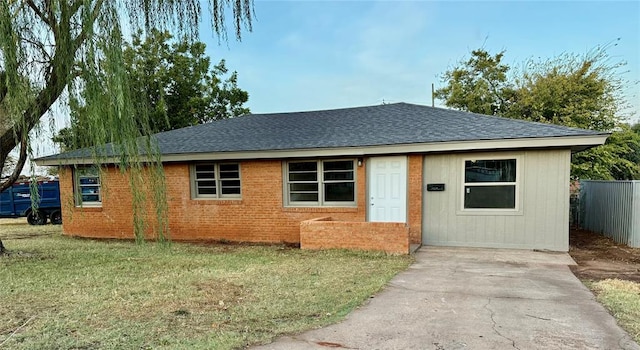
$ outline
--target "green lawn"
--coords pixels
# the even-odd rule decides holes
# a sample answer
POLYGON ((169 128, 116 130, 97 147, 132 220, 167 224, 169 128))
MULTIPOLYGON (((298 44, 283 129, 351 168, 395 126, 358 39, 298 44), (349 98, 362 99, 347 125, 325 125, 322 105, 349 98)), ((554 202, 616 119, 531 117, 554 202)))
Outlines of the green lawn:
POLYGON ((22 234, 12 235, 12 225, 0 225, 0 236, 9 250, 20 253, 0 258, 0 348, 23 349, 149 349, 153 348, 228 349, 266 342, 281 334, 298 332, 336 322, 384 286, 389 279, 411 263, 411 257, 349 251, 306 251, 278 246, 196 245, 174 243, 170 248, 148 243, 141 246, 131 242, 76 239, 62 236, 54 226, 39 227, 47 235, 18 239, 22 234))
POLYGON ((617 320, 619 325, 626 330, 637 343, 640 343, 640 283, 615 279, 609 279, 600 281, 584 283, 596 294, 597 300, 607 308, 617 320))

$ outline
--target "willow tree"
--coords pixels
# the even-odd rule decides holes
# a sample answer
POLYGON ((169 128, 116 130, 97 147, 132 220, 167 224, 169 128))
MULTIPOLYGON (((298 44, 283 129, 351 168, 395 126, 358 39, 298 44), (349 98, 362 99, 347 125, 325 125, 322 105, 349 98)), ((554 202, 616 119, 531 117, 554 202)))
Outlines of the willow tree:
MULTIPOLYGON (((9 177, 0 183, 0 190, 6 189, 18 178, 31 151, 30 132, 46 124, 46 115, 56 103, 64 105, 71 99, 83 101, 86 111, 81 117, 83 124, 89 126, 83 136, 93 144, 101 144, 108 140, 113 141, 120 158, 119 166, 123 169, 139 169, 142 159, 150 160, 149 154, 141 156, 139 150, 140 125, 149 121, 134 112, 128 79, 123 68, 123 43, 130 38, 124 33, 149 32, 152 28, 172 30, 191 40, 197 38, 203 8, 198 0, 1 0, 0 5, 0 173, 4 168, 10 152, 17 149, 15 166, 9 177)), ((236 37, 240 39, 242 30, 251 30, 252 0, 210 0, 211 26, 216 36, 224 40, 227 35, 225 23, 232 21, 236 37), (232 18, 225 18, 226 11, 231 11, 232 18)), ((97 162, 101 152, 93 152, 97 162)))

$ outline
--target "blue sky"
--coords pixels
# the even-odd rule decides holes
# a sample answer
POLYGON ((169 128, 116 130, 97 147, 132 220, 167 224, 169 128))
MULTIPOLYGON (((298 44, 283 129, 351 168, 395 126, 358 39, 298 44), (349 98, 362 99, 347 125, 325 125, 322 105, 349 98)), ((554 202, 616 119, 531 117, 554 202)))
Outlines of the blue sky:
POLYGON ((640 2, 592 1, 588 2, 458 1, 273 1, 255 0, 255 19, 252 32, 245 32, 241 43, 231 39, 220 45, 205 22, 201 29, 201 39, 208 44, 208 53, 214 62, 225 57, 229 69, 238 71, 240 87, 248 91, 250 96, 248 105, 254 113, 324 109, 377 104, 389 102, 431 103, 431 83, 441 86, 440 75, 474 49, 483 47, 493 53, 506 49, 505 62, 515 67, 528 59, 551 58, 564 53, 585 54, 596 46, 618 42, 607 50, 614 61, 627 61, 622 77, 630 82, 625 88, 628 100, 633 104, 637 120, 640 110, 640 2))
MULTIPOLYGON (((482 47, 493 53, 506 50, 505 63, 516 66, 529 59, 550 58, 566 53, 585 54, 597 46, 619 41, 607 50, 613 62, 626 61, 622 77, 629 82, 623 89, 635 115, 632 121, 640 121, 640 1, 540 2, 506 1, 279 1, 255 0, 255 18, 252 32, 245 32, 241 42, 234 41, 232 27, 229 40, 219 45, 211 30, 206 15, 200 30, 200 39, 207 43, 207 53, 214 63, 223 58, 227 60, 227 67, 239 73, 239 86, 250 93, 248 105, 253 113, 283 112, 374 105, 384 102, 404 102, 431 105, 431 83, 441 86, 439 76, 469 54, 471 50, 482 47)), ((50 133, 45 130, 34 150, 36 156, 57 153, 57 147, 50 142, 50 133)), ((69 122, 64 114, 56 115, 56 129, 64 126, 69 122)))

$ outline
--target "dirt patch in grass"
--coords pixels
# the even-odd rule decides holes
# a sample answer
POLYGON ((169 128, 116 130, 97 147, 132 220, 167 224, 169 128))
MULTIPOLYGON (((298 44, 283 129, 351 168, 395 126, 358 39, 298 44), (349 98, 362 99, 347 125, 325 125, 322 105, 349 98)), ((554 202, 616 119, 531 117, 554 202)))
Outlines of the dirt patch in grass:
POLYGON ((640 282, 640 248, 631 248, 625 245, 619 244, 609 238, 602 235, 583 230, 573 229, 570 233, 570 249, 569 253, 578 265, 571 268, 576 276, 582 280, 592 280, 619 279, 640 282))

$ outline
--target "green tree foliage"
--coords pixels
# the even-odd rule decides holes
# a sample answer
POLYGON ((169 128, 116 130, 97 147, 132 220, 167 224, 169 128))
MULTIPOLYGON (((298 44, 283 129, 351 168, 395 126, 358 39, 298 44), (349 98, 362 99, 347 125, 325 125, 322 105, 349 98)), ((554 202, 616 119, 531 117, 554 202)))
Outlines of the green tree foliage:
POLYGON ((628 127, 624 126, 622 131, 619 134, 623 135, 623 139, 620 143, 625 143, 630 149, 623 157, 631 163, 628 174, 623 172, 621 175, 615 176, 613 178, 640 180, 640 123, 637 123, 628 127))
MULTIPOLYGON (((237 86, 237 71, 224 78, 229 72, 223 59, 211 69, 210 58, 205 55, 206 44, 198 41, 192 42, 185 39, 172 42, 172 36, 168 31, 151 30, 143 41, 141 32, 133 36, 132 44, 126 44, 123 54, 125 69, 130 79, 130 95, 135 96, 134 105, 137 116, 141 116, 139 128, 141 134, 159 132, 247 114, 250 110, 242 106, 248 99, 248 93, 237 86), (149 120, 148 127, 141 122, 149 120)), ((88 125, 82 125, 82 115, 86 109, 80 100, 72 100, 70 104, 71 110, 71 127, 62 129, 53 139, 66 150, 93 146, 83 135, 88 125)))
MULTIPOLYGON (((114 141, 120 157, 119 164, 124 169, 132 169, 132 174, 140 169, 143 159, 149 164, 149 157, 157 159, 149 140, 145 158, 140 157, 140 145, 137 140, 140 135, 140 119, 134 117, 134 102, 128 93, 131 82, 124 67, 123 48, 126 33, 146 32, 150 28, 173 28, 190 40, 196 38, 202 10, 200 0, 185 0, 181 1, 155 0, 136 1, 132 0, 2 0, 0 4, 0 164, 4 165, 9 153, 18 146, 16 165, 10 177, 0 183, 0 190, 4 190, 18 178, 31 148, 30 134, 56 102, 64 106, 74 99, 81 101, 87 108, 80 118, 87 127, 86 136, 94 144, 101 144, 107 141, 114 141)), ((231 9, 235 32, 238 39, 243 28, 251 30, 252 0, 217 0, 209 2, 209 9, 212 15, 212 27, 219 37, 226 38, 225 10, 231 9)), ((157 208, 161 211, 162 194, 157 192, 157 208)), ((157 166, 158 181, 162 181, 161 167, 157 166)), ((142 125, 149 125, 149 120, 143 120, 142 125)), ((101 153, 95 152, 96 161, 101 153)), ((132 179, 141 177, 133 174, 132 179)))
POLYGON ((483 49, 473 50, 470 59, 463 61, 442 75, 445 86, 435 91, 435 97, 443 101, 447 106, 465 111, 567 126, 612 133, 606 144, 574 155, 572 161, 572 177, 578 179, 631 179, 640 177, 640 165, 638 158, 640 138, 625 122, 621 114, 626 104, 621 92, 622 83, 618 71, 622 64, 612 64, 605 47, 596 49, 584 56, 565 54, 546 61, 527 61, 520 72, 514 72, 511 67, 503 63, 504 51, 493 55, 483 49))
POLYGON ((492 56, 486 51, 482 49, 472 51, 471 56, 468 60, 461 62, 459 66, 444 73, 442 79, 447 82, 446 86, 435 91, 435 97, 444 101, 447 106, 460 110, 490 115, 502 115, 508 110, 513 94, 513 87, 507 76, 510 67, 502 62, 504 51, 492 56))
POLYGON ((628 124, 621 124, 611 135, 604 145, 574 154, 572 158, 572 176, 577 179, 632 180, 636 180, 640 179, 640 134, 633 132, 628 124))
POLYGON ((619 113, 625 102, 620 94, 621 84, 615 73, 619 65, 610 65, 606 51, 600 49, 584 57, 570 54, 565 54, 550 60, 539 62, 528 62, 526 70, 519 76, 515 78, 515 90, 514 99, 505 116, 513 118, 519 118, 539 122, 550 123, 592 130, 605 131, 612 131, 621 120, 619 113))
POLYGON ((152 31, 145 41, 141 41, 139 35, 134 37, 133 44, 125 49, 125 61, 127 70, 134 82, 133 87, 140 95, 148 97, 148 109, 156 112, 157 116, 151 119, 154 131, 164 131, 238 116, 249 113, 249 109, 242 106, 248 99, 248 93, 237 86, 238 72, 233 72, 224 80, 224 76, 229 73, 224 59, 211 68, 210 58, 205 55, 205 44, 201 42, 191 42, 182 40, 169 44, 172 38, 168 32, 152 31))

